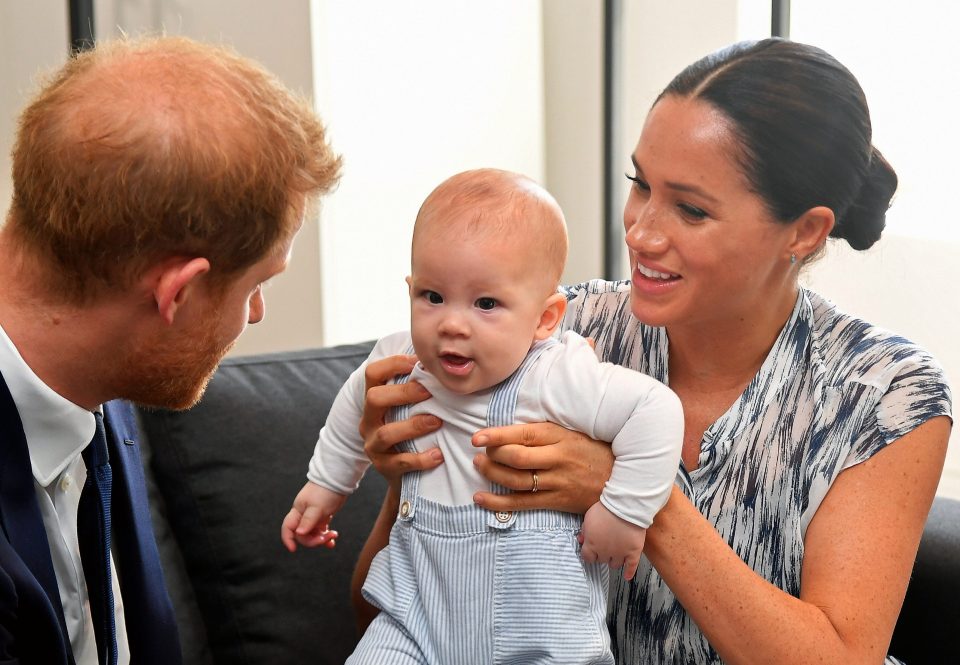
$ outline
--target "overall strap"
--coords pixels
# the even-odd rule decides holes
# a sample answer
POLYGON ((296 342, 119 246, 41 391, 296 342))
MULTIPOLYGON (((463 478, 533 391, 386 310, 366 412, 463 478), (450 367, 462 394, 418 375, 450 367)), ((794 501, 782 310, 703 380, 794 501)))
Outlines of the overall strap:
MULTIPOLYGON (((402 477, 401 496, 401 501, 399 519, 408 520, 413 517, 415 503, 414 499, 418 494, 420 475, 420 470, 407 473, 402 477)), ((389 422, 398 422, 410 418, 411 404, 405 404, 390 409, 387 418, 389 422)), ((406 440, 396 445, 403 452, 417 453, 413 440, 406 440)), ((393 384, 406 384, 410 379, 410 374, 398 375, 391 380, 393 384)), ((414 350, 411 344, 404 353, 413 354, 414 350)))
MULTIPOLYGON (((560 342, 553 337, 534 344, 521 365, 512 375, 498 386, 488 406, 487 427, 498 427, 514 424, 517 401, 524 378, 543 353, 560 342)), ((486 519, 488 527, 494 530, 501 531, 515 528, 518 521, 518 513, 511 511, 489 512, 486 519)), ((506 494, 513 491, 491 481, 489 490, 496 494, 506 494)), ((525 516, 537 520, 544 515, 543 511, 532 511, 525 516)))
MULTIPOLYGON (((507 379, 498 385, 488 407, 487 420, 487 427, 498 427, 514 424, 517 401, 521 385, 526 375, 536 362, 544 351, 560 343, 556 338, 549 338, 535 343, 518 369, 507 379)), ((499 485, 491 483, 491 491, 498 494, 508 493, 510 490, 499 485)))

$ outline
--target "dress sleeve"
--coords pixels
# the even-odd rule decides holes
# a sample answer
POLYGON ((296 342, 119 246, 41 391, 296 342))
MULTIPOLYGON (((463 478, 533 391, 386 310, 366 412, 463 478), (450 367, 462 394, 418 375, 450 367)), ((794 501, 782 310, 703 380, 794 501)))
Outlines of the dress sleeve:
POLYGON ((911 346, 901 351, 889 366, 889 381, 875 387, 884 391, 872 412, 868 415, 852 448, 842 468, 846 469, 867 460, 882 449, 933 417, 945 415, 951 417, 952 403, 951 392, 942 367, 926 352, 911 346))

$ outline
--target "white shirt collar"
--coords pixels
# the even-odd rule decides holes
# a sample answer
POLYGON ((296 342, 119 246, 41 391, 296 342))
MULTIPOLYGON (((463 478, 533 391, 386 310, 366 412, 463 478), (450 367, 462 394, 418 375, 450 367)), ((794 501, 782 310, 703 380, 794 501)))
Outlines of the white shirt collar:
POLYGON ((43 382, 26 363, 0 325, 0 369, 20 415, 27 442, 34 478, 41 486, 46 487, 58 477, 69 464, 73 462, 91 440, 96 427, 93 413, 73 403, 57 393, 43 382))

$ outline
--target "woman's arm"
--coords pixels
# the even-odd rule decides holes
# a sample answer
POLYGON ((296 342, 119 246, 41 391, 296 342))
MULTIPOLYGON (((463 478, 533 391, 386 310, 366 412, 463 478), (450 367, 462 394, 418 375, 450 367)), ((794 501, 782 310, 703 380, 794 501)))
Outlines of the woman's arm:
POLYGON ((400 494, 399 489, 395 483, 390 483, 378 517, 359 555, 356 567, 351 579, 351 595, 358 635, 362 635, 380 611, 363 598, 361 591, 371 564, 376 554, 388 544, 392 526, 395 521, 400 501, 400 494))
POLYGON ((944 459, 950 424, 946 417, 936 417, 890 445, 870 459, 839 474, 806 532, 800 599, 794 598, 756 575, 737 556, 687 499, 676 490, 648 532, 646 555, 724 660, 730 663, 880 663, 885 656, 906 589, 925 520, 933 500, 944 459))
MULTIPOLYGON (((921 534, 942 469, 950 427, 947 417, 933 418, 870 458, 839 475, 807 529, 800 598, 795 598, 763 579, 745 564, 682 493, 676 488, 648 531, 645 554, 726 663, 881 663, 885 655, 906 589, 921 534)), ((479 494, 483 506, 497 511, 541 507, 583 510, 584 491, 574 487, 587 478, 592 485, 603 470, 587 466, 583 476, 560 477, 549 471, 540 476, 561 483, 555 494, 522 492, 509 495, 479 494)), ((537 448, 516 451, 517 446, 505 445, 498 450, 488 449, 490 456, 520 469, 511 469, 489 462, 479 466, 493 480, 520 490, 527 470, 539 464, 557 464, 547 469, 569 468, 552 458, 560 456, 537 448)), ((519 436, 517 432, 486 431, 489 444, 520 441, 542 445, 545 436, 538 426, 519 436)))
POLYGON ((363 414, 359 428, 365 441, 364 448, 373 465, 388 481, 388 491, 375 524, 361 552, 351 582, 351 594, 358 630, 361 635, 379 611, 363 599, 361 590, 373 558, 388 543, 390 531, 399 506, 401 476, 408 471, 434 468, 443 462, 441 451, 435 447, 419 453, 398 452, 395 447, 398 443, 425 435, 438 429, 442 423, 436 416, 424 414, 402 421, 386 423, 385 418, 389 408, 423 401, 431 396, 419 383, 386 384, 394 376, 410 373, 417 359, 412 356, 391 356, 369 364, 365 372, 366 394, 363 414))

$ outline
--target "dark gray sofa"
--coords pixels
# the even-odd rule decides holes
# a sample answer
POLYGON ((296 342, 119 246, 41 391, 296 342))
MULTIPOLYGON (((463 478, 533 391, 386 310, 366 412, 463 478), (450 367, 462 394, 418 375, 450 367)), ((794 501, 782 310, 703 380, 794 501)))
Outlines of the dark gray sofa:
MULTIPOLYGON (((168 583, 176 606, 188 665, 225 664, 341 664, 357 642, 349 600, 349 582, 356 556, 377 513, 385 488, 383 480, 371 471, 335 521, 342 535, 335 550, 300 550, 291 555, 280 545, 279 526, 304 478, 306 465, 336 392, 351 371, 367 356, 371 343, 225 360, 200 404, 188 412, 145 411, 140 413, 149 482, 153 483, 154 518, 168 583)), ((891 651, 910 663, 960 663, 960 502, 938 499, 931 514, 891 651)))

